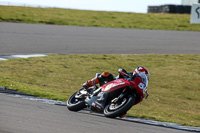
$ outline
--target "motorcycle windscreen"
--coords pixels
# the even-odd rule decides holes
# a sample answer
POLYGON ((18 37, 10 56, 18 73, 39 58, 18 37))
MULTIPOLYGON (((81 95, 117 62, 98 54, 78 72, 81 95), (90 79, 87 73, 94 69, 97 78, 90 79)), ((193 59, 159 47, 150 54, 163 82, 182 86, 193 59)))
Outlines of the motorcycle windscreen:
POLYGON ((124 79, 118 79, 113 81, 112 81, 106 84, 101 87, 103 89, 100 91, 105 92, 111 92, 119 89, 123 87, 129 86, 130 84, 131 83, 124 79))

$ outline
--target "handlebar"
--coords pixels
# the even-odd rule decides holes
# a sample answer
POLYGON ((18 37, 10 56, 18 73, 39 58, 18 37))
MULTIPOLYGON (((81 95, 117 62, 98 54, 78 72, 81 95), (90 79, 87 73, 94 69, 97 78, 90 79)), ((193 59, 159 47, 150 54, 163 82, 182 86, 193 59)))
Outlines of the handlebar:
POLYGON ((121 74, 123 74, 128 77, 130 78, 132 77, 125 72, 122 71, 124 70, 120 68, 119 70, 118 68, 118 72, 121 74))

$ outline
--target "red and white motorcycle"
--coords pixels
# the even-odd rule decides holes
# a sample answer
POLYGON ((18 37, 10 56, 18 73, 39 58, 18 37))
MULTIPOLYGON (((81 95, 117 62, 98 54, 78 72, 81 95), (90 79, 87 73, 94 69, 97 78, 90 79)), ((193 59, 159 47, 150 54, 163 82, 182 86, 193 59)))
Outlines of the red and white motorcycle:
POLYGON ((83 109, 87 107, 91 109, 93 111, 99 112, 103 112, 105 116, 110 118, 121 117, 121 118, 125 116, 127 112, 132 106, 137 104, 141 102, 144 98, 146 99, 149 95, 147 91, 148 81, 147 76, 145 75, 140 75, 137 73, 133 74, 135 75, 129 75, 127 74, 128 79, 120 78, 122 79, 117 79, 113 81, 109 82, 98 88, 96 85, 87 89, 87 90, 83 88, 74 93, 68 100, 67 102, 67 106, 69 110, 74 111, 78 111, 83 109))

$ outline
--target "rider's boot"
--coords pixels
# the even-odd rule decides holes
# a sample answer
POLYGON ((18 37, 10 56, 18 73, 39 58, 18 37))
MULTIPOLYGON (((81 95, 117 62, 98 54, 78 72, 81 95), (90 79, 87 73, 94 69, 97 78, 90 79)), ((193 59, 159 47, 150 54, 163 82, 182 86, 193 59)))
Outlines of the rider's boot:
POLYGON ((118 117, 122 118, 126 117, 126 115, 128 114, 125 114, 118 117))

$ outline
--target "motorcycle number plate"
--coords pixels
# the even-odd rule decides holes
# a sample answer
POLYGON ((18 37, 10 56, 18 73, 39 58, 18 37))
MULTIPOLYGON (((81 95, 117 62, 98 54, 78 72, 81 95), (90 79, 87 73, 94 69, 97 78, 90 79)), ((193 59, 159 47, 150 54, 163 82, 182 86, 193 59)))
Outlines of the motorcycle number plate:
POLYGON ((143 93, 144 95, 146 91, 146 87, 145 84, 141 83, 139 83, 138 86, 142 91, 143 89, 143 93))

